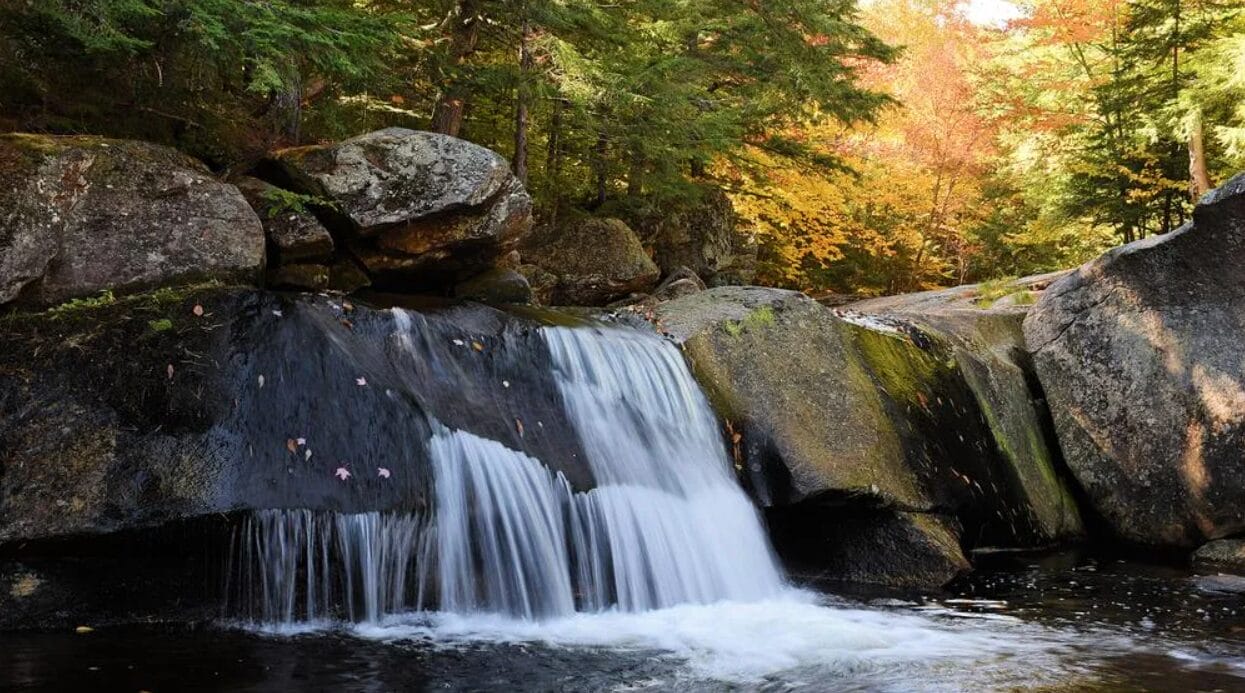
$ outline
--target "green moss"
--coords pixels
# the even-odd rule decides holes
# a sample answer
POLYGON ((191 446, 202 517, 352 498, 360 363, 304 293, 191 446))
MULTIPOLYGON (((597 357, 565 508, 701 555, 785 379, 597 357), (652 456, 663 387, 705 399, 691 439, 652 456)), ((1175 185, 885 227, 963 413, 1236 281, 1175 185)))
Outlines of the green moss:
POLYGON ((768 326, 772 326, 775 322, 775 315, 773 309, 769 306, 763 306, 752 311, 743 321, 744 325, 749 328, 759 328, 768 326))
POLYGON ((1015 277, 1007 277, 984 282, 978 287, 976 298, 972 301, 978 308, 988 308, 992 307, 1001 300, 1012 296, 1012 305, 1031 305, 1036 302, 1037 294, 1023 286, 1019 285, 1015 277))
POLYGON ((170 330, 173 328, 173 324, 171 320, 167 318, 161 318, 163 319, 152 320, 147 323, 153 332, 162 332, 170 330))
POLYGON ((107 290, 100 292, 97 296, 74 299, 43 311, 29 312, 14 310, 0 317, 0 324, 14 328, 28 323, 33 327, 40 324, 57 325, 59 331, 78 329, 84 326, 89 334, 96 323, 141 318, 148 320, 150 329, 154 332, 165 331, 157 326, 167 316, 150 314, 164 312, 171 306, 182 303, 193 296, 223 288, 226 284, 216 281, 211 281, 177 287, 165 287, 148 292, 118 296, 107 290))
POLYGON ((741 415, 730 392, 731 379, 726 375, 728 371, 715 357, 715 350, 708 337, 702 334, 691 338, 682 347, 685 358, 695 379, 701 386, 712 407, 722 419, 735 422, 741 415))
POLYGON ((1016 293, 1013 302, 1016 305, 1032 305, 1036 303, 1037 297, 1037 293, 1026 289, 1016 293))
POLYGON ((722 324, 723 330, 732 337, 738 337, 748 331, 756 331, 775 324, 776 318, 773 309, 769 306, 763 306, 753 310, 741 320, 736 321, 728 320, 722 324))
POLYGON ((918 347, 902 335, 892 335, 856 326, 850 325, 858 351, 884 391, 893 399, 926 408, 929 393, 943 375, 954 366, 931 352, 918 347))
POLYGON ((98 296, 87 298, 79 298, 71 300, 49 309, 47 313, 50 317, 58 318, 67 316, 79 311, 88 310, 113 305, 117 302, 112 290, 105 290, 100 292, 98 296))
POLYGON ((959 357, 962 371, 970 390, 980 409, 990 434, 1020 491, 1038 529, 1046 539, 1079 533, 1082 527, 1082 520, 1067 485, 1057 472, 1026 384, 1021 373, 1011 371, 1011 364, 990 364, 963 352, 959 357))
POLYGON ((3 137, 4 142, 15 149, 39 155, 54 155, 64 150, 64 145, 62 141, 50 136, 26 133, 11 133, 3 137))

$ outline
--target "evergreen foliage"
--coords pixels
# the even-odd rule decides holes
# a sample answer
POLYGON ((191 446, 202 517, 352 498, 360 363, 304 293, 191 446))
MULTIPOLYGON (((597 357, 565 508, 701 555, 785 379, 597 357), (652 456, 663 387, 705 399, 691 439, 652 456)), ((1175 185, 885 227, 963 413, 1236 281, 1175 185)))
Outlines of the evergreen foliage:
POLYGON ((760 242, 760 281, 801 289, 880 294, 1043 271, 1082 262, 1112 243, 1170 231, 1187 219, 1197 195, 1245 165, 1245 19, 1233 0, 1016 0, 1023 17, 1002 27, 974 26, 952 0, 731 0, 46 0, 0 2, 0 129, 131 137, 173 144, 219 168, 243 169, 272 148, 336 139, 391 125, 437 130, 469 139, 507 154, 534 194, 542 221, 552 222, 571 207, 634 219, 654 219, 712 186, 727 190, 760 242))

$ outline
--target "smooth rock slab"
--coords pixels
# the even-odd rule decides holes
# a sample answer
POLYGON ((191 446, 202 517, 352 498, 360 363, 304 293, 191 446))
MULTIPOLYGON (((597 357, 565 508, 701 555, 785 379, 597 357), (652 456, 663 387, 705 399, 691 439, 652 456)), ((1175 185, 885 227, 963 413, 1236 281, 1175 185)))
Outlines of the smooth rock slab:
POLYGON ((425 510, 431 502, 428 442, 434 425, 470 432, 549 462, 581 490, 593 485, 557 389, 547 345, 533 323, 471 303, 402 314, 324 296, 297 296, 249 290, 204 288, 182 294, 166 291, 117 298, 115 304, 0 317, 0 552, 25 542, 136 529, 237 511, 273 508, 299 508, 344 512, 425 510), (516 418, 544 424, 516 430, 516 418), (353 474, 347 482, 333 474, 340 466, 353 474), (392 476, 377 476, 383 466, 392 476))
POLYGON ((1179 230, 1114 249, 1049 287, 1024 323, 1026 341, 1048 399, 1066 462, 1100 513, 1123 538, 1141 544, 1191 548, 1245 530, 1245 238, 1245 177, 1239 176, 1205 197, 1195 210, 1193 222, 1179 230))
POLYGON ((107 290, 124 291, 165 284, 207 279, 254 281, 265 263, 264 235, 259 219, 237 189, 214 178, 204 165, 172 149, 147 143, 103 138, 9 134, 0 136, 0 305, 16 300, 29 305, 49 305, 107 290))

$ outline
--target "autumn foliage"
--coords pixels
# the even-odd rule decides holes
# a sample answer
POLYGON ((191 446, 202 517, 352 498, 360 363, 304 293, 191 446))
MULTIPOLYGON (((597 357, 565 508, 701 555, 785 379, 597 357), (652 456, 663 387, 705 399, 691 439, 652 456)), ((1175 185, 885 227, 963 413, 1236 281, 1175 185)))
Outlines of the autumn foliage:
POLYGON ((1078 264, 1113 244, 1171 230, 1185 220, 1198 193, 1243 166, 1245 30, 1233 8, 1184 0, 1032 0, 1019 5, 1019 17, 999 27, 968 22, 963 4, 938 0, 877 0, 865 6, 861 22, 880 38, 903 51, 896 63, 873 65, 864 75, 865 84, 892 95, 895 103, 870 128, 808 123, 789 134, 841 158, 845 168, 828 173, 791 165, 760 153, 762 175, 724 169, 736 184, 734 199, 763 242, 763 281, 805 290, 879 294, 914 290, 1057 269, 1078 264), (1194 137, 1204 150, 1201 190, 1191 169, 1194 137))

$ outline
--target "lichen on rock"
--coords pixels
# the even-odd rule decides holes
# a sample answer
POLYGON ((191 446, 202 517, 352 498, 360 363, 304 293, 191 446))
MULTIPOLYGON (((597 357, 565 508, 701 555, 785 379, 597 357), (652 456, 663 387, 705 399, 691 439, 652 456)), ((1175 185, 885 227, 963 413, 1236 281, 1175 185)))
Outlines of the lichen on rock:
POLYGON ((264 235, 258 218, 236 188, 215 179, 204 165, 172 149, 149 143, 94 137, 0 134, 0 218, 7 220, 0 230, 0 304, 14 301, 33 306, 46 306, 109 289, 119 292, 212 279, 254 283, 265 264, 264 235))

